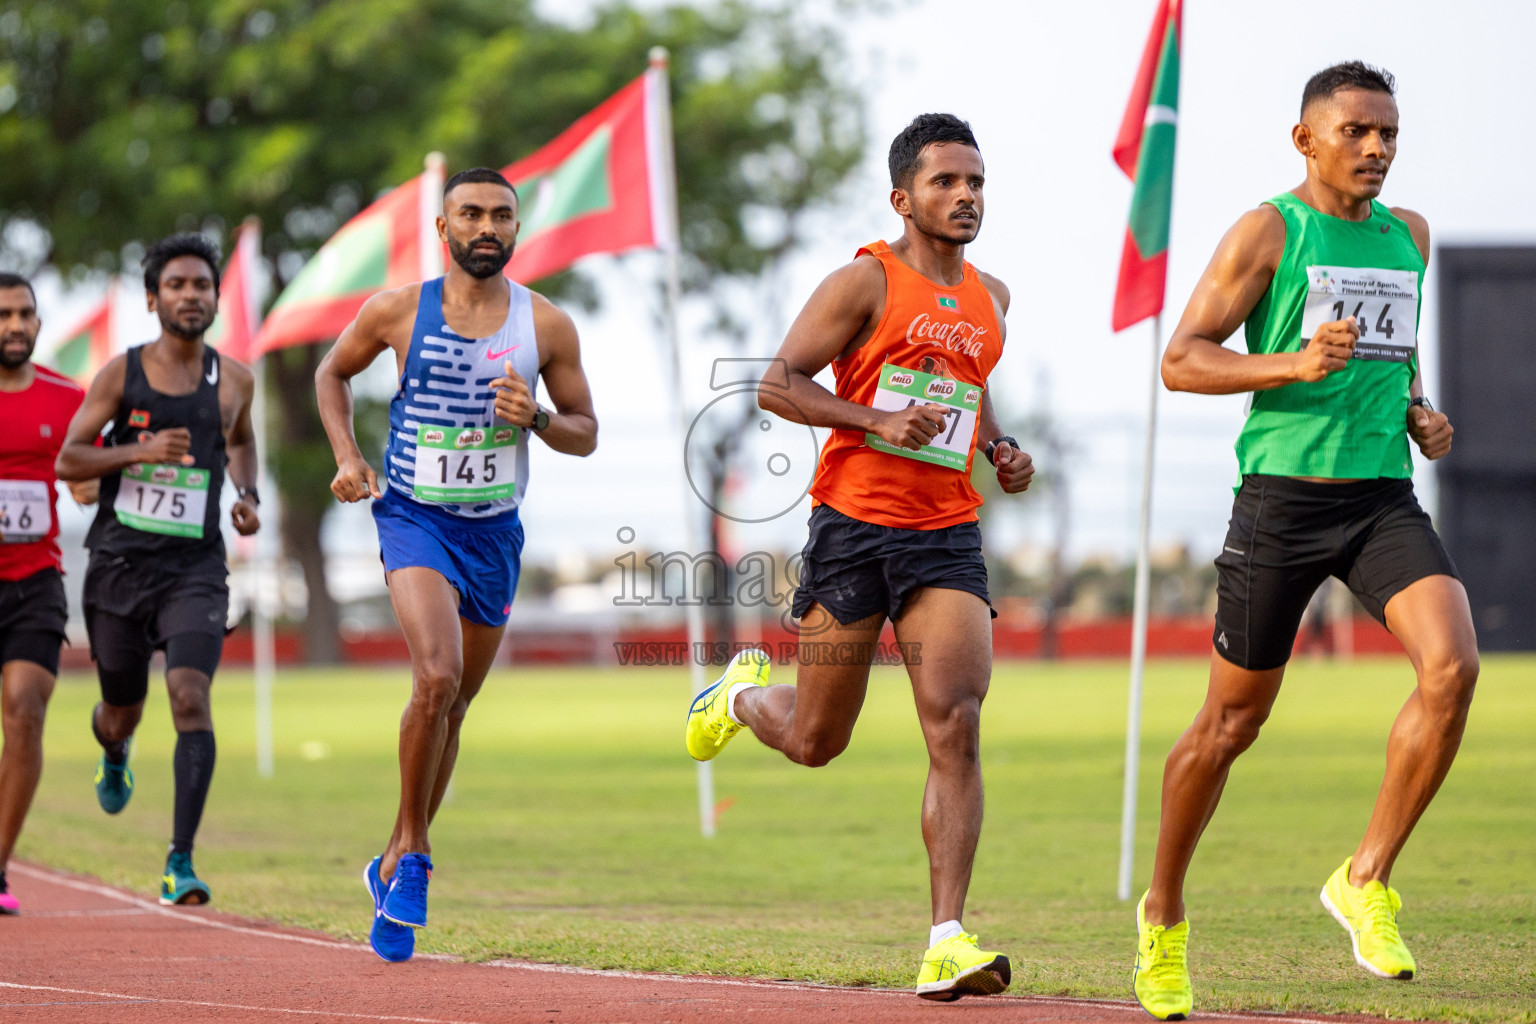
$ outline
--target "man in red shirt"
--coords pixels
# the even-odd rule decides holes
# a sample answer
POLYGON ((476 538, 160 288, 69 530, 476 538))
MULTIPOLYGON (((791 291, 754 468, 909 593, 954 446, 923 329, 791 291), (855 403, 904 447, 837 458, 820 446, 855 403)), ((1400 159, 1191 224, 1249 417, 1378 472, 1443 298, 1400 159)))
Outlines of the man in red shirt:
POLYGON ((58 546, 54 462, 70 422, 85 393, 68 378, 31 362, 40 325, 34 292, 26 278, 0 272, 0 422, 6 425, 0 432, 0 699, 3 709, 4 746, 0 753, 0 914, 18 914, 18 903, 7 887, 5 869, 41 775, 42 735, 47 702, 53 692, 68 612, 58 546))

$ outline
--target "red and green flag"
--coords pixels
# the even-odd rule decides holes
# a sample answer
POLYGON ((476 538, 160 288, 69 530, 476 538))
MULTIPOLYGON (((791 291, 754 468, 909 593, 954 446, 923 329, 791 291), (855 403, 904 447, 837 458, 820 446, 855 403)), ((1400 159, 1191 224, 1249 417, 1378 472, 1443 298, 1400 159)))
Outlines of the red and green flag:
POLYGON ((83 386, 88 386, 96 374, 114 354, 113 305, 115 286, 110 284, 106 294, 99 304, 54 348, 50 361, 54 369, 70 377, 83 386))
POLYGON ((526 284, 564 269, 583 255, 618 252, 637 247, 668 247, 675 244, 671 203, 671 144, 664 64, 650 69, 539 150, 501 171, 518 191, 521 225, 514 254, 505 271, 509 278, 526 284))
POLYGON ((1176 138, 1181 42, 1182 0, 1160 0, 1113 151, 1115 161, 1135 183, 1114 303, 1113 328, 1118 331, 1161 312, 1164 302, 1176 138))
MULTIPOLYGON (((677 245, 671 176, 671 139, 665 64, 661 62, 585 116, 543 148, 502 170, 519 192, 521 227, 514 254, 504 273, 511 279, 527 283, 557 272, 585 254, 677 245)), ((322 342, 337 337, 372 294, 440 274, 443 250, 432 225, 439 208, 442 172, 430 170, 386 194, 339 229, 278 297, 255 339, 249 357, 287 346, 322 342)))
POLYGON ((218 312, 214 323, 205 336, 205 341, 219 350, 222 354, 246 363, 251 363, 262 353, 255 345, 260 322, 259 301, 259 277, 261 266, 261 229, 259 220, 251 217, 238 229, 233 251, 222 273, 218 312))
POLYGON ((424 173, 393 189, 348 221, 327 241, 280 294, 257 335, 249 357, 288 346, 317 343, 337 337, 374 293, 422 280, 424 173))

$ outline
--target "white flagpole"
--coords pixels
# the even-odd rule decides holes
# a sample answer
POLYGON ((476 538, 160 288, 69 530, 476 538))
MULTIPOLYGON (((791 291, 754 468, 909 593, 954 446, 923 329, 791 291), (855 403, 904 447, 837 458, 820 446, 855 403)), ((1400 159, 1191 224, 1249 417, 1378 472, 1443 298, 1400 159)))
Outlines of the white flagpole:
POLYGON ((1150 593, 1150 529, 1161 350, 1161 313, 1153 317, 1151 382, 1146 430, 1138 545, 1134 595, 1133 630, 1122 809, 1122 828, 1117 895, 1121 901, 1131 899, 1138 786, 1141 721, 1150 593))
MULTIPOLYGON (((280 592, 279 574, 275 569, 273 542, 278 534, 276 490, 271 484, 267 471, 268 439, 266 405, 266 360, 254 354, 252 359, 255 383, 251 414, 258 454, 258 491, 266 497, 269 518, 257 536, 251 570, 256 759, 259 778, 270 779, 275 775, 273 715, 273 694, 275 678, 275 636, 271 614, 263 598, 264 584, 270 574, 280 592)), ((244 311, 248 336, 255 339, 258 330, 260 301, 251 286, 257 279, 255 267, 260 258, 261 223, 257 217, 247 217, 236 245, 240 254, 246 306, 244 311)))
POLYGON ((421 280, 426 281, 441 276, 444 272, 442 247, 437 235, 436 220, 442 209, 442 192, 446 178, 446 159, 441 152, 434 151, 425 156, 420 195, 419 216, 419 256, 421 280))
MULTIPOLYGON (((649 52, 647 100, 647 139, 650 176, 658 188, 652 195, 653 226, 665 258, 665 328, 670 354, 679 445, 686 438, 688 429, 687 405, 683 383, 680 333, 678 320, 681 297, 680 258, 680 234, 669 82, 669 54, 665 47, 655 46, 649 52)), ((704 688, 706 680, 702 655, 705 637, 702 603, 686 605, 690 692, 696 694, 704 688)), ((697 763, 697 795, 701 834, 706 838, 715 836, 714 785, 711 762, 697 763)), ((701 554, 705 543, 699 511, 684 474, 681 479, 687 542, 693 555, 701 554)))

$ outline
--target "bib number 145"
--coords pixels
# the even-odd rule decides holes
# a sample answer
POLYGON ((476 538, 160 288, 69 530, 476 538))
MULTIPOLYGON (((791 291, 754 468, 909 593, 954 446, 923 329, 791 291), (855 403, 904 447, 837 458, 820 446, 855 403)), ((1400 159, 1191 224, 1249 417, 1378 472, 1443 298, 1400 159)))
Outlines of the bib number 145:
POLYGON ((519 428, 501 425, 489 427, 458 428, 427 426, 419 427, 414 472, 414 495, 421 500, 456 503, 479 502, 509 498, 515 495, 515 460, 519 428))

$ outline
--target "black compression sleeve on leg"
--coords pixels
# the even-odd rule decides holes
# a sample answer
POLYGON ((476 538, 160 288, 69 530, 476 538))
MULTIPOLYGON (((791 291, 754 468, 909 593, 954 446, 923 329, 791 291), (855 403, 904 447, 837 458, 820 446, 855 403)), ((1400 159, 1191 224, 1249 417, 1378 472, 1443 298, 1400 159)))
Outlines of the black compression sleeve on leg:
POLYGON ((175 783, 174 831, 171 852, 191 853, 210 786, 216 757, 215 735, 210 729, 178 733, 173 760, 175 783))

